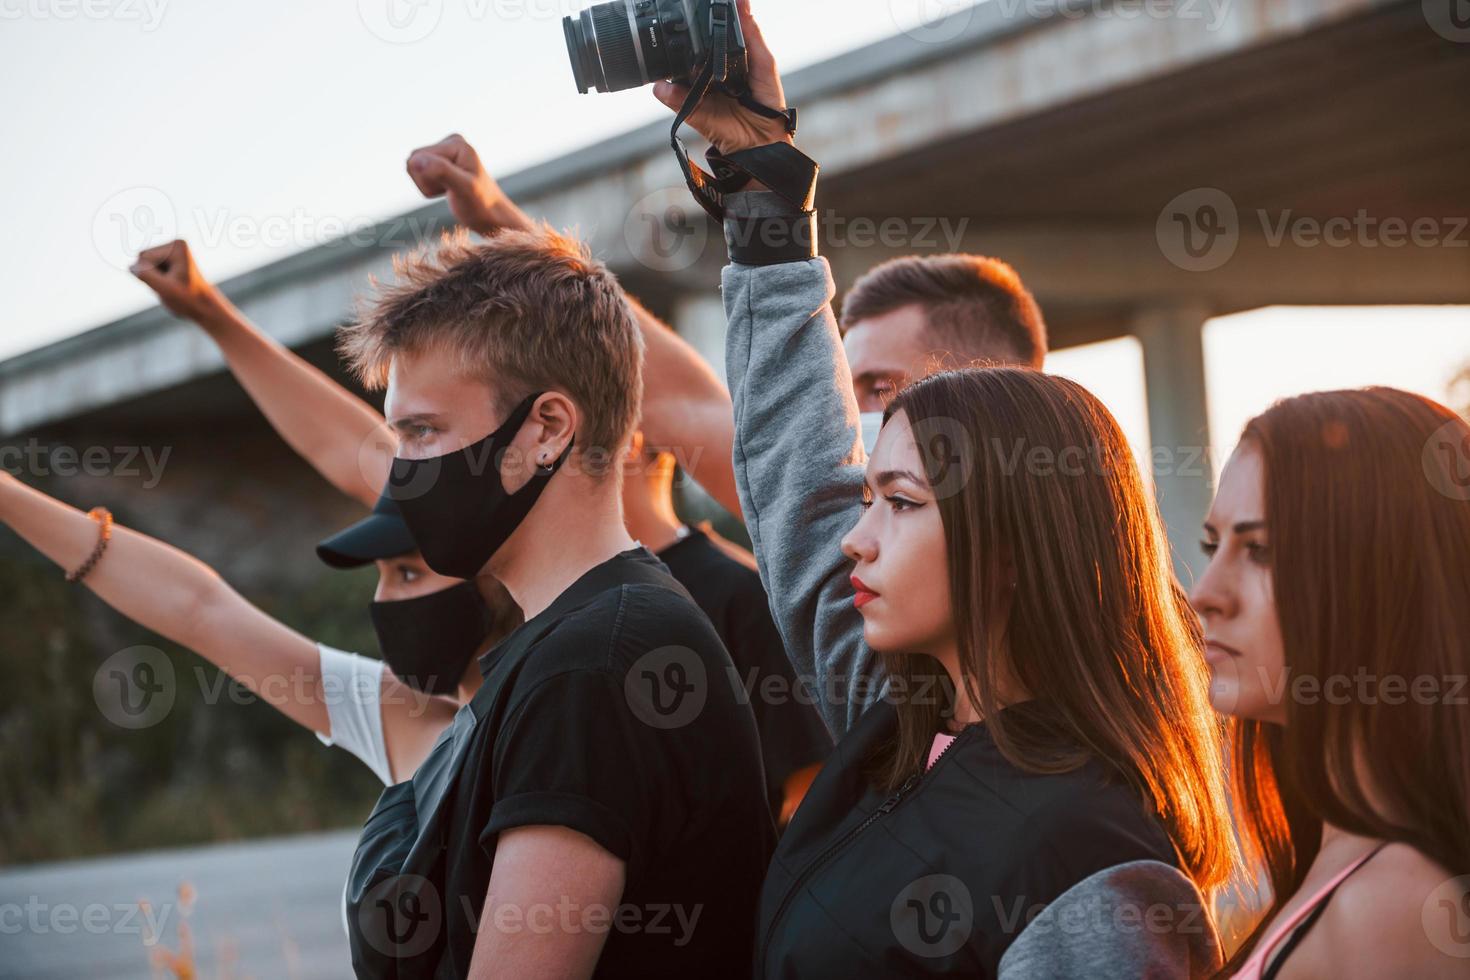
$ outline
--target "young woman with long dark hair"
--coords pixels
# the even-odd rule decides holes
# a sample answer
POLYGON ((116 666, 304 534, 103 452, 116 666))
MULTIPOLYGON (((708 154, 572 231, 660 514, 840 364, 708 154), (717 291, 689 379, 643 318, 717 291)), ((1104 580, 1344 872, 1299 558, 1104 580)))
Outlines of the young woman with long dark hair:
POLYGON ((1114 976, 1161 969, 1194 976, 1214 968, 1213 935, 1204 899, 1232 873, 1233 844, 1225 802, 1219 724, 1208 709, 1201 633, 1173 576, 1160 523, 1119 427, 1097 400, 1075 383, 1018 368, 945 372, 909 386, 891 404, 862 489, 865 512, 841 542, 866 644, 880 655, 889 698, 865 710, 798 812, 772 864, 763 894, 758 965, 764 976, 834 976, 876 968, 1021 976, 1090 964, 1114 976), (1129 930, 1128 918, 1161 914, 1168 925, 1129 930), (1065 921, 1091 909, 1088 927, 1068 931, 1065 921))
MULTIPOLYGON (((975 976, 1186 976, 1214 971, 1220 955, 1204 897, 1233 872, 1234 843, 1226 805, 1221 725, 1209 707, 1202 633, 1174 576, 1161 523, 1119 427, 1099 402, 1075 383, 1018 368, 939 373, 909 386, 890 404, 871 460, 865 457, 850 376, 831 305, 834 289, 826 263, 816 255, 811 186, 731 195, 722 198, 732 262, 724 274, 729 385, 734 398, 734 461, 743 512, 787 649, 841 741, 782 838, 764 883, 757 936, 757 977, 975 976)), ((751 164, 782 158, 769 172, 775 181, 812 169, 789 149, 784 129, 717 93, 690 120, 720 152, 751 164)), ((771 108, 785 106, 779 75, 746 3, 740 4, 752 99, 771 108)), ((687 91, 665 82, 655 92, 667 105, 680 105, 687 91)))
POLYGON ((1249 856, 1268 874, 1272 897, 1264 917, 1224 972, 1244 978, 1465 977, 1470 967, 1470 934, 1465 933, 1470 867, 1470 540, 1470 427, 1446 407, 1407 392, 1378 388, 1309 394, 1282 401, 1250 423, 1220 482, 1203 541, 1212 563, 1192 595, 1206 626, 1214 705, 1233 719, 1235 807, 1249 856))

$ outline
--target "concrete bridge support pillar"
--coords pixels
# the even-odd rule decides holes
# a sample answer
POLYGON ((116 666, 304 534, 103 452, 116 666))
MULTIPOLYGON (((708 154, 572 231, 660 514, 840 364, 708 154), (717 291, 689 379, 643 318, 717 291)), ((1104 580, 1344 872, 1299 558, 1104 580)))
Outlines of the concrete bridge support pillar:
POLYGON ((1146 308, 1134 318, 1130 331, 1141 342, 1144 353, 1152 448, 1149 464, 1152 468, 1161 514, 1167 526, 1177 575, 1188 589, 1203 571, 1206 566, 1198 545, 1202 524, 1211 503, 1214 475, 1210 459, 1210 435, 1202 331, 1209 314, 1203 307, 1171 306, 1146 308))

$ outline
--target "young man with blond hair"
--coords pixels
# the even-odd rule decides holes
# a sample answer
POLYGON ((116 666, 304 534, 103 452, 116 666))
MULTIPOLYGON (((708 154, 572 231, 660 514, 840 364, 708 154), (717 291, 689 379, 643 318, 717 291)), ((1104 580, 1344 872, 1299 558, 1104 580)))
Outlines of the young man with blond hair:
MULTIPOLYGON (((760 737, 769 801, 779 826, 787 823, 833 745, 809 693, 796 676, 783 648, 752 553, 720 537, 709 525, 689 527, 676 514, 673 495, 676 460, 715 460, 699 467, 701 480, 738 516, 730 449, 732 406, 722 381, 676 333, 634 301, 633 309, 646 345, 644 412, 635 442, 634 464, 624 470, 623 511, 629 531, 665 564, 711 620, 740 674, 730 682, 748 692, 760 737), (687 441, 693 432, 701 435, 694 446, 687 441), (673 450, 654 444, 665 439, 673 450)), ((461 135, 453 134, 438 142, 415 150, 407 160, 407 171, 425 197, 445 197, 453 216, 466 228, 486 236, 532 227, 532 220, 509 198, 485 168, 476 150, 461 135)))
POLYGON ((443 880, 430 882, 442 897, 443 933, 434 955, 445 974, 476 977, 731 976, 748 974, 754 901, 773 842, 754 720, 727 683, 730 659, 709 621, 661 563, 625 531, 620 498, 621 463, 640 415, 643 343, 632 311, 616 280, 578 244, 545 228, 503 232, 482 245, 451 235, 436 250, 398 263, 398 277, 360 321, 342 330, 340 349, 363 382, 388 389, 384 414, 400 440, 389 488, 430 567, 454 577, 491 576, 503 583, 526 615, 526 624, 480 662, 485 681, 469 708, 479 720, 463 746, 453 730, 431 753, 415 782, 441 771, 446 754, 464 751, 443 798, 443 880))

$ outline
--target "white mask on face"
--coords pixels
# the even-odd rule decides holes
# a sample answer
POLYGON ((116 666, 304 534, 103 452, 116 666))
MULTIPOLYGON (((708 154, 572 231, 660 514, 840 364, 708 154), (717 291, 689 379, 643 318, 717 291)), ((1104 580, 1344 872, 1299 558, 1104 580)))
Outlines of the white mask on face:
POLYGON ((860 414, 862 439, 866 454, 870 457, 873 453, 883 425, 884 412, 869 412, 860 414))

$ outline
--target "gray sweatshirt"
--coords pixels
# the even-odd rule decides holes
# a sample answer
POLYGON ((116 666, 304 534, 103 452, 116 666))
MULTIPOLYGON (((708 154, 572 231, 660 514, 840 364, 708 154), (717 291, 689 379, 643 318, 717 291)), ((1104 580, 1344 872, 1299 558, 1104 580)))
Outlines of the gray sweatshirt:
MULTIPOLYGON (((722 277, 728 324, 726 359, 735 417, 734 466, 741 506, 772 612, 799 679, 812 685, 819 712, 838 741, 881 694, 886 678, 881 662, 865 642, 861 615, 853 605, 852 562, 841 553, 840 542, 861 516, 861 490, 866 462, 850 371, 832 307, 835 289, 827 262, 820 258, 768 266, 728 265, 722 277)), ((1000 966, 1003 980, 1082 977, 1154 978, 1210 975, 1220 964, 1219 940, 1198 889, 1180 870, 1158 862, 1139 862, 1103 870, 1077 884, 1032 921, 1015 941, 1000 966), (1098 920, 1099 910, 1173 910, 1174 929, 1130 928, 1116 916, 1098 920), (1184 927, 1192 908, 1199 928, 1184 927), (1089 921, 1103 925, 1078 928, 1075 923, 1089 921)), ((793 213, 790 205, 772 193, 744 193, 728 198, 727 238, 741 234, 737 220, 793 213)))
MULTIPOLYGON (((826 260, 814 260, 762 267, 731 265, 724 270, 723 289, 728 321, 726 365, 735 414, 734 468, 743 514, 776 623, 799 680, 812 685, 818 709, 836 740, 882 695, 883 666, 864 641, 862 616, 853 605, 852 566, 839 545, 861 516, 861 490, 866 462, 850 371, 832 308, 835 289, 826 260)), ((790 207, 773 194, 737 194, 728 200, 732 216, 781 213, 790 207)))

